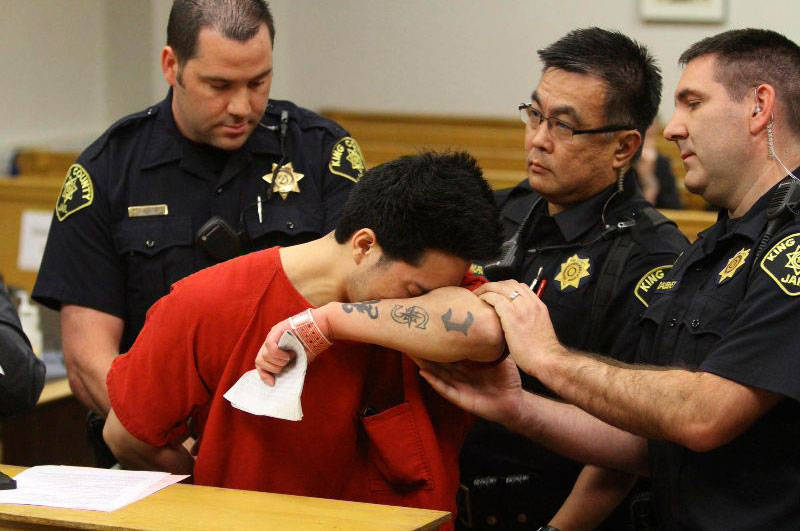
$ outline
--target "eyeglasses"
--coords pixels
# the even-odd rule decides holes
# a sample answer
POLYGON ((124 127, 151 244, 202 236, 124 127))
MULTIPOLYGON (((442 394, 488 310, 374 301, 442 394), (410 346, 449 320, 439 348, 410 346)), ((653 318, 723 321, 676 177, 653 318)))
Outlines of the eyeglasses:
POLYGON ((564 141, 570 141, 574 135, 601 133, 635 129, 635 127, 630 125, 611 125, 598 128, 586 129, 577 129, 564 122, 554 117, 547 117, 538 109, 527 103, 520 103, 518 108, 522 122, 530 126, 534 129, 538 129, 541 124, 546 121, 549 133, 556 139, 564 141))

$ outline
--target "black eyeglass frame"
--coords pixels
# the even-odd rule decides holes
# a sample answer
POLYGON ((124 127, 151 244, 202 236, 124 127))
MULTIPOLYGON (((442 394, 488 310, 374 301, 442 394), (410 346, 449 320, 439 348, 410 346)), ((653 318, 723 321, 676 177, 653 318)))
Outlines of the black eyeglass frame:
MULTIPOLYGON (((572 135, 589 134, 612 132, 627 130, 635 130, 637 127, 630 125, 609 125, 597 128, 583 129, 579 129, 573 128, 568 124, 561 122, 566 127, 570 129, 572 135)), ((520 103, 518 107, 518 111, 530 109, 534 106, 530 103, 520 103)), ((539 123, 539 125, 546 121, 549 125, 549 120, 554 117, 546 116, 539 111, 542 115, 542 119, 539 123)), ((525 121, 526 125, 531 122, 525 121)))

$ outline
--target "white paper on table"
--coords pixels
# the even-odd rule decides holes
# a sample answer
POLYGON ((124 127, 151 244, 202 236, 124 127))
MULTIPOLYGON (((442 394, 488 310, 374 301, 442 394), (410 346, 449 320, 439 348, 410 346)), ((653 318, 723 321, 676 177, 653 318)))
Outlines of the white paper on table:
POLYGON ((281 349, 295 352, 295 359, 280 372, 275 378, 275 384, 271 387, 263 382, 255 369, 244 373, 234 385, 223 396, 236 408, 255 415, 268 416, 281 419, 297 421, 301 420, 303 416, 301 404, 301 396, 307 368, 307 358, 304 347, 297 337, 289 331, 285 331, 277 343, 281 349))
POLYGON ((101 511, 113 511, 149 495, 189 476, 183 475, 175 475, 164 472, 120 470, 69 466, 47 465, 33 467, 25 470, 14 477, 18 488, 9 490, 0 490, 0 503, 38 505, 74 509, 83 509, 101 511))

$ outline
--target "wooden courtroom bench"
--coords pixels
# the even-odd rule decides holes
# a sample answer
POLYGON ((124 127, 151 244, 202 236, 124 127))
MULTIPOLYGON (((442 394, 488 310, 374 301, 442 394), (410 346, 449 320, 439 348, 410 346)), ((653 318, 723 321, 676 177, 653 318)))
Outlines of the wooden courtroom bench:
MULTIPOLYGON (((419 114, 353 112, 344 110, 330 109, 323 110, 322 114, 336 121, 351 133, 361 147, 369 167, 406 154, 418 152, 423 149, 446 150, 467 150, 477 159, 492 187, 498 189, 512 185, 525 177, 524 126, 520 120, 515 118, 504 119, 459 117, 419 114)), ((686 209, 705 210, 707 205, 703 199, 687 191, 683 185, 684 168, 677 146, 659 134, 656 139, 659 151, 669 158, 679 192, 686 209)))

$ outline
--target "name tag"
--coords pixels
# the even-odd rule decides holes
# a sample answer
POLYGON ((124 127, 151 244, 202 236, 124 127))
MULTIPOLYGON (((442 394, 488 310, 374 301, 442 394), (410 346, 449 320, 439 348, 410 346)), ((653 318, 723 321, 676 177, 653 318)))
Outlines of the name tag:
POLYGON ((159 216, 164 216, 168 215, 168 205, 164 204, 159 204, 155 205, 150 205, 128 206, 128 214, 130 218, 136 217, 159 216))

